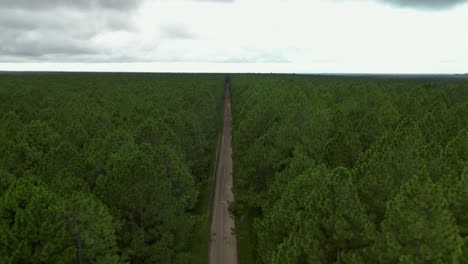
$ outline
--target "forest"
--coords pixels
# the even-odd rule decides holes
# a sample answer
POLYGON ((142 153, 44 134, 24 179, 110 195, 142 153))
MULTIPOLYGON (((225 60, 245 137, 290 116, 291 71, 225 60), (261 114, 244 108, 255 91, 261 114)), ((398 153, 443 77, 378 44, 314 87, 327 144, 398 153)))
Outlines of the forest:
POLYGON ((231 89, 234 199, 229 208, 235 219, 239 263, 468 263, 468 82, 464 79, 437 77, 275 75, 271 74, 216 74, 33 73, 29 74, 0 74, 0 263, 206 263, 208 259, 210 204, 219 134, 222 129, 224 84, 228 81, 231 89))
POLYGON ((200 227, 208 225, 207 199, 210 188, 218 135, 222 121, 224 75, 172 74, 97 74, 93 73, 33 74, 0 74, 0 263, 198 263, 200 250, 207 251, 209 229, 200 227))
POLYGON ((466 79, 425 77, 401 77, 383 76, 369 77, 347 76, 257 75, 232 75, 233 142, 234 186, 235 202, 229 206, 236 219, 236 231, 240 263, 468 263, 468 83, 466 79))

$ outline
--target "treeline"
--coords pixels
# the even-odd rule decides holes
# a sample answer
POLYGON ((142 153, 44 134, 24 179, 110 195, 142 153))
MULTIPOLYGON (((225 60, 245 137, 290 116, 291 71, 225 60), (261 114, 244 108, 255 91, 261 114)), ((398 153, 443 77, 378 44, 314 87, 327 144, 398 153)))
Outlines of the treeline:
POLYGON ((237 75, 232 78, 233 143, 235 194, 236 200, 231 209, 235 215, 241 263, 365 263, 468 263, 468 84, 466 80, 423 78, 324 77, 273 75, 237 75))
POLYGON ((217 134, 222 122, 223 75, 134 74, 21 74, 0 76, 0 263, 192 263, 191 252, 195 231, 202 220, 193 212, 199 198, 199 188, 209 180, 217 141, 217 134))

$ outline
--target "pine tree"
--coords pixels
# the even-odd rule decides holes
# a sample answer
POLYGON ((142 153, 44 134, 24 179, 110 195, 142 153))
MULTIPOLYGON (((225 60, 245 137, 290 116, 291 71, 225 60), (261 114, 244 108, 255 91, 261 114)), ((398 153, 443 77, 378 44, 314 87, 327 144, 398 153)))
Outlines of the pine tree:
POLYGON ((384 135, 369 148, 359 159, 353 168, 353 178, 356 183, 360 198, 364 205, 373 222, 378 224, 382 221, 386 208, 386 204, 399 190, 401 184, 418 172, 420 168, 424 165, 423 153, 424 147, 424 141, 419 129, 410 118, 406 118, 400 122, 398 127, 384 135))
POLYGON ((15 181, 15 177, 9 173, 5 170, 0 168, 0 197, 1 197, 11 184, 15 181))
POLYGON ((462 264, 468 264, 468 236, 464 237, 463 240, 462 253, 459 258, 459 263, 462 264))
POLYGON ((461 175, 464 169, 465 165, 468 160, 468 129, 464 129, 460 130, 456 137, 449 141, 447 145, 445 150, 443 159, 445 164, 444 170, 449 173, 456 175, 461 175))
POLYGON ((455 217, 460 235, 464 237, 468 236, 468 173, 468 162, 465 162, 465 168, 460 176, 455 175, 450 173, 446 175, 441 179, 440 183, 443 188, 448 201, 450 210, 455 217))
POLYGON ((64 223, 60 216, 63 211, 63 205, 58 196, 52 192, 37 180, 30 177, 24 177, 12 184, 4 195, 0 200, 0 262, 5 263, 70 263, 74 258, 74 249, 64 223))
POLYGON ((443 173, 443 163, 441 159, 443 150, 442 145, 445 137, 445 133, 443 125, 441 121, 436 119, 432 113, 428 113, 423 120, 418 123, 418 127, 419 127, 424 138, 425 138, 424 151, 423 155, 426 161, 426 165, 429 173, 432 179, 436 181, 440 178, 443 173))
POLYGON ((368 242, 365 236, 367 229, 368 221, 353 184, 349 172, 343 168, 338 168, 329 174, 323 173, 323 169, 309 170, 309 171, 293 180, 288 187, 287 191, 278 203, 258 226, 260 237, 260 255, 265 263, 327 263, 340 261, 342 255, 359 248, 367 246, 368 242))
POLYGON ((60 137, 45 121, 33 121, 26 125, 20 133, 19 138, 19 143, 20 157, 17 161, 17 174, 22 175, 29 172, 41 177, 45 180, 50 180, 51 175, 48 173, 51 159, 54 152, 60 142, 60 137))
POLYGON ((399 193, 388 203, 384 221, 382 223, 381 232, 381 236, 375 248, 376 252, 380 259, 380 263, 394 263, 398 261, 405 263, 454 263, 461 253, 461 242, 454 219, 448 208, 447 203, 439 186, 432 182, 426 172, 421 175, 415 176, 410 180, 403 184, 399 193))
POLYGON ((129 257, 132 262, 139 262, 143 261, 167 263, 172 261, 175 256, 175 252, 182 252, 188 240, 192 227, 190 218, 185 212, 193 207, 196 194, 191 176, 183 165, 175 160, 176 158, 166 146, 156 146, 154 150, 146 143, 141 146, 131 143, 127 143, 111 156, 106 166, 106 173, 99 176, 96 186, 97 195, 109 208, 113 215, 123 220, 123 227, 121 231, 121 246, 123 253, 129 257))
POLYGON ((19 118, 14 112, 9 112, 4 114, 0 120, 0 153, 2 153, 0 156, 0 167, 11 173, 15 173, 18 166, 18 161, 20 158, 20 148, 18 143, 19 139, 18 135, 22 130, 24 125, 19 118))
POLYGON ((468 131, 464 129, 459 132, 457 136, 448 143, 443 156, 444 163, 443 167, 444 173, 439 181, 440 184, 443 188, 449 204, 449 208, 455 217, 459 228, 460 234, 463 236, 468 236, 468 213, 467 215, 468 207, 468 131))
POLYGON ((118 229, 117 223, 109 213, 107 208, 95 197, 91 194, 82 192, 74 192, 68 197, 64 197, 62 217, 71 241, 73 241, 75 252, 76 264, 87 263, 121 263, 118 253, 116 233, 118 229))

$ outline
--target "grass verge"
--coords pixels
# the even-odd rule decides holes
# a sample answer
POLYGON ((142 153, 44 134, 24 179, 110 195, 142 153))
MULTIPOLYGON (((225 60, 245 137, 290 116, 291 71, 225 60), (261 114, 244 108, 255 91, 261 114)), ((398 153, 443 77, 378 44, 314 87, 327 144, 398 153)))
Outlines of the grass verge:
POLYGON ((236 233, 238 256, 238 264, 246 264, 255 263, 255 237, 253 236, 254 232, 253 227, 253 218, 250 213, 240 219, 236 220, 236 233))
POLYGON ((211 167, 208 171, 212 172, 207 181, 201 184, 199 190, 199 199, 194 211, 194 214, 199 217, 198 227, 196 228, 192 245, 191 258, 192 263, 197 264, 204 264, 209 263, 209 251, 211 224, 213 200, 217 167, 221 137, 222 134, 218 134, 218 141, 211 167))

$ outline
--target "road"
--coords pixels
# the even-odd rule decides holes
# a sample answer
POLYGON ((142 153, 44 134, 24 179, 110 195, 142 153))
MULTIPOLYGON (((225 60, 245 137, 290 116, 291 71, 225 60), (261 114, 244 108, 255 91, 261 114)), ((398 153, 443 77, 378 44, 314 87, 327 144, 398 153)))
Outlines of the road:
POLYGON ((230 96, 229 91, 229 84, 226 84, 225 98, 224 125, 218 160, 218 165, 216 174, 215 191, 213 206, 211 230, 210 255, 210 264, 237 264, 237 248, 236 239, 232 232, 234 225, 234 220, 230 215, 228 211, 228 201, 232 201, 234 197, 232 191, 233 181, 232 177, 231 138, 232 128, 230 96))

